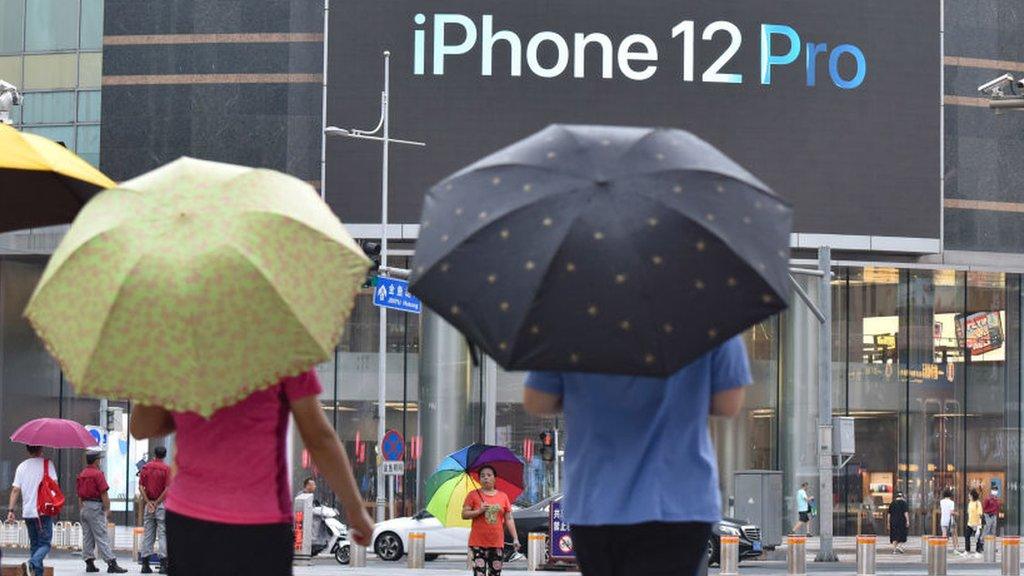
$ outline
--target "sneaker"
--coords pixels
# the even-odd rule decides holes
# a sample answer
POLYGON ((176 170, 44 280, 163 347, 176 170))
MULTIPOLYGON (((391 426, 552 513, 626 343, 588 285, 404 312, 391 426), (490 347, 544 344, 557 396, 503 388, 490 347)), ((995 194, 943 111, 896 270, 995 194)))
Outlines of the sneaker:
POLYGON ((21 564, 21 571, 23 576, 35 576, 33 569, 29 563, 27 562, 21 564))

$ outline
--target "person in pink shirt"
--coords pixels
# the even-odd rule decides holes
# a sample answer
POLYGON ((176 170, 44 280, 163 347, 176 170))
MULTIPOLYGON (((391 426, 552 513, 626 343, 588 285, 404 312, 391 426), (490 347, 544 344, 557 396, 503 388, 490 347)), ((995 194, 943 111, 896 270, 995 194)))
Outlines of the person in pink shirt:
POLYGON ((181 576, 222 576, 226 574, 244 574, 248 576, 279 576, 292 574, 293 548, 291 489, 286 459, 288 418, 293 415, 303 441, 332 490, 339 496, 347 515, 350 541, 367 546, 374 526, 364 507, 346 455, 317 398, 323 390, 313 370, 299 376, 285 378, 272 387, 255 392, 237 404, 217 411, 208 420, 194 413, 170 412, 160 407, 142 406, 132 408, 130 433, 137 438, 153 438, 175 433, 175 475, 165 498, 169 574, 181 576), (229 554, 217 553, 230 550, 241 552, 229 554))

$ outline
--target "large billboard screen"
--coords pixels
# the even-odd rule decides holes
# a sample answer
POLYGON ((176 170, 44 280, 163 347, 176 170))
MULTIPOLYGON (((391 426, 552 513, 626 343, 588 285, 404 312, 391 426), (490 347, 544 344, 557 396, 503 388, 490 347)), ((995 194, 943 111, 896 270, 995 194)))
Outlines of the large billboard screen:
MULTIPOLYGON (((794 203, 796 232, 939 239, 941 215, 941 93, 940 0, 863 0, 856 2, 821 2, 817 0, 694 0, 683 2, 660 0, 445 0, 350 0, 332 3, 329 38, 327 123, 343 127, 373 128, 380 113, 383 50, 390 50, 390 137, 426 141, 426 148, 392 145, 390 160, 390 222, 417 223, 424 193, 430 185, 464 165, 554 122, 677 127, 696 133, 724 151, 794 203)), ((378 142, 333 138, 328 140, 326 189, 330 203, 347 223, 380 222, 381 149, 378 142)))

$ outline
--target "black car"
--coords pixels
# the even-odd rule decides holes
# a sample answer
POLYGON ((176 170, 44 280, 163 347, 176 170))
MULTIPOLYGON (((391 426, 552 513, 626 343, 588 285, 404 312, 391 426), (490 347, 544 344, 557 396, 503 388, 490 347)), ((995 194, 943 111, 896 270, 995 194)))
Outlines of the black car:
MULTIPOLYGON (((758 526, 745 523, 741 520, 729 518, 725 518, 714 526, 709 541, 709 564, 718 564, 720 545, 719 539, 720 535, 734 535, 739 537, 739 556, 740 560, 759 556, 762 552, 761 531, 758 526)), ((522 554, 528 555, 528 536, 530 532, 541 532, 548 533, 549 525, 549 505, 552 500, 559 499, 561 494, 544 499, 529 507, 517 510, 513 514, 522 554)))
POLYGON ((733 535, 739 537, 739 551, 738 555, 740 560, 759 556, 763 551, 760 527, 732 518, 724 518, 714 525, 708 547, 709 564, 719 564, 720 540, 720 535, 733 535))

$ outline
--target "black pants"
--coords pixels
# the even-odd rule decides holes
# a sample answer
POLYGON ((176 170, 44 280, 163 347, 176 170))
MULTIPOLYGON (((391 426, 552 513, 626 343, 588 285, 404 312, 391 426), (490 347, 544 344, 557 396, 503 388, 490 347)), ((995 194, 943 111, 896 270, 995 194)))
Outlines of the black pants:
POLYGON ((669 523, 653 522, 633 525, 572 526, 571 530, 576 556, 584 576, 693 576, 702 562, 706 562, 706 548, 711 531, 711 525, 707 523, 669 523))
POLYGON ((980 531, 968 525, 965 529, 965 548, 966 552, 971 552, 971 544, 972 538, 977 534, 976 543, 976 551, 981 552, 983 549, 983 544, 982 546, 980 531))
POLYGON ((197 520, 166 511, 166 522, 169 574, 179 576, 222 576, 234 574, 249 576, 291 576, 293 557, 293 533, 291 524, 231 525, 197 520))

